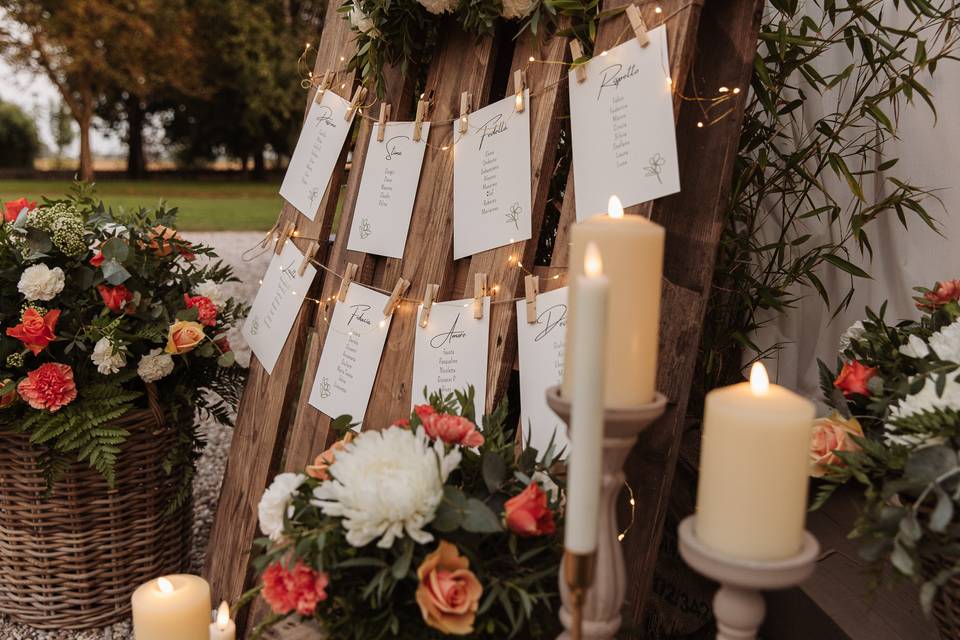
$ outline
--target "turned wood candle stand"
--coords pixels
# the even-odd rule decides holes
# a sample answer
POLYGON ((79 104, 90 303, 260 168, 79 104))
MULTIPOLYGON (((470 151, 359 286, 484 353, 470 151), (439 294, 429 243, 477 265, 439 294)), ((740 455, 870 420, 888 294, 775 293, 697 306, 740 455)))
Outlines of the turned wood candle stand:
MULTIPOLYGON (((560 573, 560 591, 563 605, 559 616, 565 629, 558 640, 612 640, 621 627, 621 611, 626 593, 626 570, 620 543, 616 509, 617 498, 624 484, 623 466, 639 435, 664 413, 667 400, 663 394, 657 393, 653 402, 634 408, 608 408, 604 412, 603 457, 603 477, 597 551, 593 558, 594 565, 587 575, 595 576, 593 583, 579 599, 582 606, 576 606, 565 576, 583 572, 571 571, 567 566, 566 555, 560 573), (579 635, 575 632, 574 613, 582 623, 579 635)), ((562 397, 560 386, 547 389, 546 398, 549 406, 569 425, 571 403, 562 397)))

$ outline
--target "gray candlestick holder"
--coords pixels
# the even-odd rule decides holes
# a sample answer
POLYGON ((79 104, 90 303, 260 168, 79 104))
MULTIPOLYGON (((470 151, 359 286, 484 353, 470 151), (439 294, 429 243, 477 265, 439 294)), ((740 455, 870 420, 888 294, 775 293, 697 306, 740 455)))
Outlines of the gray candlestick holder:
POLYGON ((713 609, 717 624, 717 640, 754 640, 765 616, 765 604, 761 591, 782 589, 798 585, 811 576, 820 552, 819 543, 811 533, 806 532, 802 549, 793 557, 772 561, 746 560, 734 558, 711 549, 700 542, 695 533, 696 516, 688 516, 679 526, 679 550, 686 563, 699 573, 721 584, 713 600, 713 609))
MULTIPOLYGON (((598 532, 598 548, 592 559, 592 570, 586 574, 595 577, 585 590, 582 584, 570 585, 565 577, 581 575, 583 571, 571 571, 566 556, 560 572, 560 592, 563 605, 559 617, 566 631, 559 636, 559 640, 613 640, 621 625, 621 611, 626 593, 626 571, 620 542, 616 511, 617 497, 624 484, 623 466, 639 435, 664 413, 667 400, 663 394, 657 393, 653 402, 633 408, 606 408, 604 413, 603 456, 603 475, 598 532), (575 595, 571 586, 577 590, 575 595)), ((559 385, 547 389, 546 396, 549 407, 569 425, 571 403, 562 397, 559 385)))

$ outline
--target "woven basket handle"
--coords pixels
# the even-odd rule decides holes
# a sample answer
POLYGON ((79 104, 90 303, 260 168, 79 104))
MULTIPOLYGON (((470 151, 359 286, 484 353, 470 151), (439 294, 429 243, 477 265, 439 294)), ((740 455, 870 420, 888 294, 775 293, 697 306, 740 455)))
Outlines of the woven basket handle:
POLYGON ((165 423, 165 413, 159 400, 159 396, 156 385, 153 383, 145 383, 149 408, 153 414, 158 426, 163 426, 165 423))

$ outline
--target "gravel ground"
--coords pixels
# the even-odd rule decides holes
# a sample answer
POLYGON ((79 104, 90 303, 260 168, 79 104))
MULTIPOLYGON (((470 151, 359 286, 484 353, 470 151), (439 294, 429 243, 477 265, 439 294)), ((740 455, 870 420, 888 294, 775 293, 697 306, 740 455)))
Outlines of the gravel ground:
MULTIPOLYGON (((231 429, 215 424, 204 424, 203 429, 208 441, 208 446, 199 462, 193 489, 194 503, 193 545, 190 560, 192 573, 200 573, 203 566, 207 542, 214 515, 232 433, 231 429)), ((245 262, 241 254, 262 239, 263 233, 236 232, 185 233, 192 242, 199 242, 213 246, 224 261, 232 265, 241 282, 229 284, 230 294, 251 301, 256 292, 259 279, 268 264, 270 255, 259 251, 249 252, 256 258, 245 262)), ((35 630, 12 622, 0 614, 0 640, 133 640, 129 620, 108 627, 81 631, 62 631, 56 632, 35 630)), ((240 362, 245 365, 249 362, 249 349, 240 336, 238 330, 229 338, 240 362)))

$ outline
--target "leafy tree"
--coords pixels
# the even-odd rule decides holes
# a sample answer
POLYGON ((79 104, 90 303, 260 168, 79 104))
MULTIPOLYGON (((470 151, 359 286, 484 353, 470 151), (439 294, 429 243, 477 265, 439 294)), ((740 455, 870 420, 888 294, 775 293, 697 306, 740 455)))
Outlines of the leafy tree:
POLYGON ((56 163, 57 167, 61 166, 64 150, 67 147, 72 143, 75 138, 74 123, 66 106, 62 100, 58 101, 51 100, 49 104, 50 114, 50 124, 53 140, 56 147, 56 163))
POLYGON ((8 103, 0 103, 0 150, 0 167, 32 167, 34 159, 39 149, 39 142, 36 127, 33 121, 18 106, 8 103))

